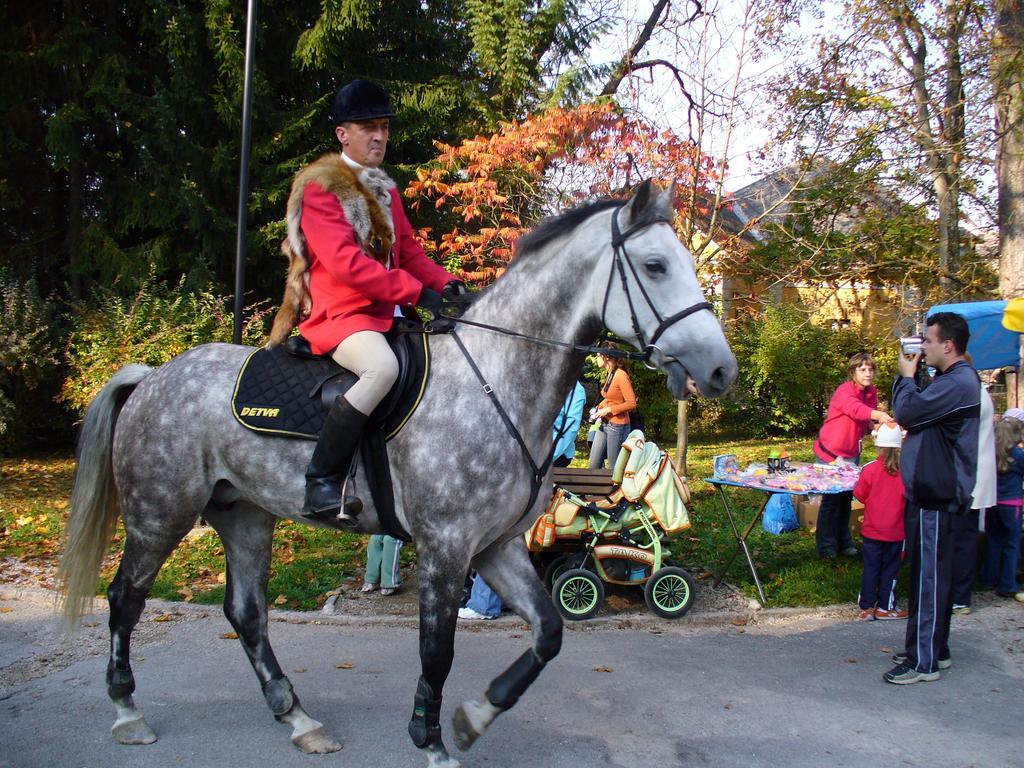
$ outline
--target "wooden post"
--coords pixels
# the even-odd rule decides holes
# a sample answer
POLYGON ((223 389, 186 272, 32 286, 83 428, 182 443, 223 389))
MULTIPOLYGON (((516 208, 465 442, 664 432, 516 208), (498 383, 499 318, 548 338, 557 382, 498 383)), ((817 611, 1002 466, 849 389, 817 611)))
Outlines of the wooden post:
POLYGON ((677 472, 685 477, 688 473, 687 464, 688 429, 687 423, 688 407, 688 400, 682 400, 678 402, 677 421, 676 460, 675 464, 677 472))

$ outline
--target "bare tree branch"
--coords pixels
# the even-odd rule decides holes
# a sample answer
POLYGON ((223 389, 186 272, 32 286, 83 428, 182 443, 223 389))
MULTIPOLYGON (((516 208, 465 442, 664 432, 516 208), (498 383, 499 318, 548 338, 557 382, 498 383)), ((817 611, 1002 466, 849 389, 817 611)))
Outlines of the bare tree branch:
MULTIPOLYGON (((670 4, 670 0, 657 0, 646 22, 629 49, 615 67, 611 75, 599 95, 604 96, 613 96, 617 91, 623 79, 636 69, 635 60, 652 36, 656 27, 660 23, 670 4)), ((703 6, 699 0, 688 0, 695 6, 695 10, 686 23, 690 23, 703 12, 703 6)))

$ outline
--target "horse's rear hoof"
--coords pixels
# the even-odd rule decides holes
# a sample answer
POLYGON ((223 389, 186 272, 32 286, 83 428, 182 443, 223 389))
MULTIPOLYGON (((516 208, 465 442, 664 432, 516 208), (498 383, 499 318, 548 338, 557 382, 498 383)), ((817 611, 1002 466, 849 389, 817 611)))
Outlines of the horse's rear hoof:
POLYGON ((293 744, 305 754, 326 754, 342 750, 342 744, 331 737, 322 726, 302 734, 292 737, 293 744))
POLYGON ((157 741, 157 736, 141 716, 134 719, 115 722, 111 729, 112 735, 117 743, 125 745, 142 745, 151 744, 157 741))

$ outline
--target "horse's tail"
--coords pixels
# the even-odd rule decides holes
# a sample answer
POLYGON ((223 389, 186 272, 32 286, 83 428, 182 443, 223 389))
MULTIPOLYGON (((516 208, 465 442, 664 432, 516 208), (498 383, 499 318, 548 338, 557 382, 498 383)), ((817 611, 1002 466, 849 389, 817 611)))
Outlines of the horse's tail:
POLYGON ((74 480, 70 503, 70 513, 66 528, 64 551, 58 573, 59 599, 68 628, 73 629, 77 619, 91 607, 102 560, 112 538, 119 511, 113 474, 112 457, 113 432, 121 408, 135 387, 153 370, 149 366, 131 364, 122 368, 109 380, 87 408, 79 437, 74 480))

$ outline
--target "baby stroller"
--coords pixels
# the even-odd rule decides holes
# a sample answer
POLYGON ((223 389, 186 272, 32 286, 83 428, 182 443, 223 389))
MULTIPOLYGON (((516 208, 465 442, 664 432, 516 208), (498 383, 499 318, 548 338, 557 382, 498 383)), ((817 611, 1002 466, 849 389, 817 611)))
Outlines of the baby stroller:
POLYGON ((691 495, 666 454, 637 430, 632 431, 623 444, 612 474, 613 492, 602 496, 583 496, 556 483, 551 502, 526 535, 528 548, 535 553, 561 553, 549 561, 544 574, 545 585, 550 589, 557 609, 567 620, 582 620, 595 616, 605 599, 604 582, 622 585, 643 585, 645 600, 652 613, 670 619, 682 618, 692 605, 695 587, 693 577, 663 553, 670 535, 691 527, 685 504, 691 495))

